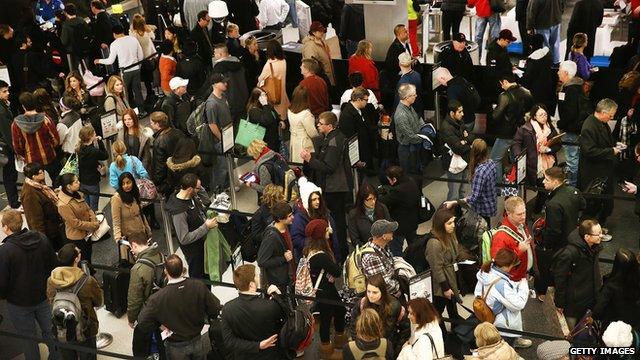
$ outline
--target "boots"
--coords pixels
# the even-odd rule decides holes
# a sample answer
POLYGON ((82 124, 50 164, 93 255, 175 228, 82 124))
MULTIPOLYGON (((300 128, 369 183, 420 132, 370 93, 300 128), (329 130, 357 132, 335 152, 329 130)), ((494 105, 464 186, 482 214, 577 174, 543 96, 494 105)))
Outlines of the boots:
POLYGON ((322 343, 320 348, 321 358, 323 360, 342 360, 342 355, 341 351, 337 351, 334 349, 334 345, 332 343, 328 342, 329 343, 322 343))
POLYGON ((348 340, 347 335, 343 333, 339 333, 337 331, 334 335, 334 347, 339 350, 342 350, 345 345, 347 344, 348 340))

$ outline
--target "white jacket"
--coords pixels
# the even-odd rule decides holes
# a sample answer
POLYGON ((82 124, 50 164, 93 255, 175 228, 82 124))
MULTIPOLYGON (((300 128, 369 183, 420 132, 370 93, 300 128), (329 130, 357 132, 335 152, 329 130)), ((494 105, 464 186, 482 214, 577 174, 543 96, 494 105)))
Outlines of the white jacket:
MULTIPOLYGON (((509 275, 494 267, 493 266, 488 274, 480 270, 477 275, 478 281, 474 293, 477 296, 483 296, 483 293, 496 278, 502 279, 496 283, 491 289, 486 299, 487 305, 493 310, 496 317, 494 324, 497 327, 505 328, 522 331, 522 322, 521 311, 525 306, 527 302, 529 293, 529 289, 526 277, 518 282, 510 280, 509 275)), ((502 336, 515 337, 519 337, 520 335, 500 332, 502 336)))
POLYGON ((409 345, 403 347, 397 359, 400 360, 431 360, 445 356, 445 351, 443 337, 441 329, 437 320, 428 323, 422 328, 416 329, 409 341, 409 345), (434 343, 437 354, 433 353, 433 347, 427 333, 433 338, 434 343))

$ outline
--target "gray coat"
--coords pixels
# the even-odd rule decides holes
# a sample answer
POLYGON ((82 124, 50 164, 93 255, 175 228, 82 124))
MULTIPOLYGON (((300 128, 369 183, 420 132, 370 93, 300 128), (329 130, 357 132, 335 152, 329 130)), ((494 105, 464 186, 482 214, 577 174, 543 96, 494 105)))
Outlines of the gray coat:
POLYGON ((562 20, 562 16, 564 8, 564 0, 531 0, 527 7, 527 15, 526 20, 527 28, 532 29, 547 29, 553 26, 560 24, 562 20))
POLYGON ((459 292, 454 265, 458 260, 459 256, 457 240, 453 239, 450 246, 446 248, 442 241, 432 237, 427 243, 425 254, 426 259, 430 266, 432 273, 432 279, 433 295, 436 296, 444 297, 444 292, 451 288, 454 292, 454 295, 458 296, 459 292))

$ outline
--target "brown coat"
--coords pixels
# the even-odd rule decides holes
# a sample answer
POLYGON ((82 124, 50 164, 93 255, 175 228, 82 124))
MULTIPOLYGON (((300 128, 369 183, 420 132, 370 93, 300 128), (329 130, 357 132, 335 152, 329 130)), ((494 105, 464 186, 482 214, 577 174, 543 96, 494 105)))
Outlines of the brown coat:
POLYGON ((20 198, 24 211, 25 216, 29 229, 41 232, 48 238, 54 247, 57 246, 54 242, 61 241, 61 231, 59 225, 62 221, 55 203, 42 191, 26 183, 22 187, 20 198))
MULTIPOLYGON (((94 308, 99 307, 103 305, 103 292, 95 278, 90 277, 78 292, 78 296, 83 314, 88 315, 89 323, 85 335, 91 337, 96 336, 98 332, 98 319, 94 308)), ((56 289, 67 288, 75 284, 84 274, 80 268, 76 267, 57 267, 52 271, 50 276, 47 281, 47 299, 52 302, 56 294, 56 289)))
POLYGON ((140 207, 136 201, 131 204, 124 203, 118 192, 112 196, 111 201, 112 223, 114 234, 114 240, 117 241, 123 237, 129 237, 131 234, 143 231, 147 234, 151 235, 151 230, 141 211, 140 207))
POLYGON ((69 240, 82 240, 99 228, 99 223, 94 212, 84 200, 82 193, 80 199, 77 199, 70 196, 59 190, 58 195, 59 200, 57 204, 58 211, 65 224, 66 230, 66 235, 69 240))
POLYGON ((478 359, 493 360, 517 360, 522 359, 511 346, 509 346, 503 339, 499 342, 494 344, 488 345, 478 348, 478 359))
POLYGON ((307 35, 302 41, 303 44, 302 49, 302 59, 308 59, 313 58, 317 60, 327 76, 332 86, 336 84, 330 50, 326 42, 311 35, 307 35))

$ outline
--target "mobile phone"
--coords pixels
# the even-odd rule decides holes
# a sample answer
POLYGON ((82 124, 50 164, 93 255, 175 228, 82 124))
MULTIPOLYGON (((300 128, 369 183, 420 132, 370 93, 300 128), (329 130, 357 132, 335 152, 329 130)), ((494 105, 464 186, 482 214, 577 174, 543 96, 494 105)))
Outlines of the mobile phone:
POLYGON ((254 183, 257 181, 257 177, 255 173, 249 172, 244 174, 239 178, 239 179, 244 182, 254 183))

